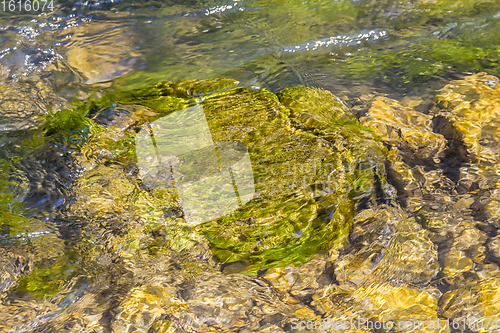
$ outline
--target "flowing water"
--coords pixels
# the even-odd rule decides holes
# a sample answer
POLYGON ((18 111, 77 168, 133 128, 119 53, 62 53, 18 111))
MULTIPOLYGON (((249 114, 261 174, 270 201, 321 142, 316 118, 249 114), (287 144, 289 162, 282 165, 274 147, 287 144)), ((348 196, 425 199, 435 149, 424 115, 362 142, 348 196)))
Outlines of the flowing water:
POLYGON ((341 329, 356 332, 414 331, 419 332, 499 331, 497 320, 500 315, 500 170, 500 140, 500 0, 271 0, 193 1, 158 0, 50 1, 46 10, 26 11, 26 1, 4 1, 0 3, 0 332, 331 332, 341 329), (141 181, 133 140, 141 125, 166 113, 155 103, 167 94, 174 96, 176 105, 169 112, 195 106, 205 111, 216 146, 219 170, 226 150, 252 158, 258 196, 248 205, 242 189, 237 188, 239 215, 195 226, 168 190, 155 192, 141 181), (366 320, 394 323, 394 327, 319 327, 319 323, 366 320), (119 94, 164 81, 189 82, 159 86, 160 93, 119 94), (338 165, 345 173, 334 175, 316 170, 316 163, 338 165), (313 189, 303 195, 287 190, 305 184, 313 189), (330 91, 336 98, 320 90, 283 90, 298 85, 330 91), (222 146, 230 138, 246 144, 248 148, 222 146), (245 120, 246 109, 261 119, 260 124, 245 120), (292 163, 286 167, 271 159, 279 155, 292 163), (259 128, 253 142, 242 135, 259 128), (338 159, 326 150, 325 144, 341 154, 338 159), (278 166, 270 175, 262 171, 265 166, 278 166), (328 190, 317 185, 326 177, 328 190), (210 90, 202 82, 216 82, 210 90))

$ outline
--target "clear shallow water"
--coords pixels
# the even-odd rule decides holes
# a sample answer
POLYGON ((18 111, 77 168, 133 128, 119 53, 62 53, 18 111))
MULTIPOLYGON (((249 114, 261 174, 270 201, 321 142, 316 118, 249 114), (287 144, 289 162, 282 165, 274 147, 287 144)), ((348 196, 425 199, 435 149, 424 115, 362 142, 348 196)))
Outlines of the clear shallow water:
MULTIPOLYGON (((402 54, 412 43, 420 44, 441 39, 454 39, 479 46, 488 38, 488 31, 497 29, 500 7, 494 1, 480 1, 465 3, 459 1, 423 2, 313 1, 282 2, 278 1, 180 2, 118 2, 58 2, 56 11, 39 15, 2 13, 2 29, 1 72, 3 80, 19 79, 40 72, 53 76, 51 81, 59 83, 58 89, 72 90, 66 87, 77 86, 72 93, 87 85, 130 87, 161 80, 202 79, 223 75, 239 79, 243 85, 255 83, 277 89, 300 82, 337 90, 361 89, 361 85, 372 86, 370 71, 378 72, 378 78, 395 79, 397 73, 386 73, 380 54, 402 54)), ((415 49, 423 55, 410 60, 408 66, 418 66, 418 62, 432 61, 439 67, 441 60, 421 49, 415 49)), ((401 82, 396 82, 394 88, 401 88, 401 82)), ((449 69, 454 70, 457 64, 452 63, 449 69)), ((408 92, 414 83, 405 87, 408 92)))
MULTIPOLYGON (((3 298, 3 317, 8 329, 50 331, 51 321, 55 327, 73 314, 85 314, 86 331, 125 331, 120 324, 110 324, 117 314, 113 312, 137 281, 148 281, 145 267, 131 268, 137 276, 126 277, 127 268, 119 264, 102 280, 113 259, 96 253, 96 261, 78 257, 78 242, 83 238, 93 239, 96 234, 80 235, 80 221, 66 221, 63 214, 74 201, 75 173, 71 158, 71 137, 64 145, 25 141, 43 122, 39 117, 67 107, 72 101, 86 98, 92 93, 139 87, 145 84, 167 80, 204 79, 226 77, 238 80, 241 86, 259 86, 275 92, 299 84, 328 89, 355 107, 360 96, 385 94, 398 100, 422 99, 418 110, 428 113, 435 91, 450 81, 480 70, 498 74, 500 32, 500 3, 496 1, 252 1, 162 2, 158 1, 62 2, 55 3, 56 9, 43 15, 0 12, 0 75, 1 91, 0 133, 1 159, 15 162, 7 184, 0 184, 10 210, 16 215, 33 219, 28 228, 16 224, 15 218, 4 216, 0 241, 4 250, 2 262, 10 277, 1 281, 0 291, 7 291, 23 275, 28 276, 36 264, 58 265, 56 280, 51 278, 52 271, 37 271, 45 287, 39 288, 40 293, 30 293, 26 283, 3 298), (114 301, 106 299, 107 282, 113 284, 114 301), (40 295, 58 290, 56 295, 43 302, 40 295), (93 304, 97 304, 94 312, 86 310, 93 304), (92 316, 100 314, 100 318, 93 324, 92 316)), ((167 283, 183 285, 179 290, 193 290, 191 295, 184 295, 186 300, 201 297, 211 285, 205 281, 192 281, 180 274, 175 266, 164 265, 165 276, 171 278, 179 274, 179 280, 167 283)), ((321 261, 305 272, 282 272, 284 281, 294 276, 321 280, 331 268, 321 261)), ((271 292, 262 302, 280 309, 289 316, 293 311, 277 301, 271 292)), ((254 300, 266 289, 259 280, 235 282, 235 286, 253 282, 258 293, 245 296, 254 300)), ((305 284, 295 295, 306 308, 311 301, 305 284)), ((108 187, 115 174, 110 173, 96 179, 96 183, 108 187)), ((445 292, 452 283, 442 283, 436 278, 432 287, 445 292)), ((193 250, 189 255, 203 258, 208 255, 205 248, 193 250)), ((133 297, 155 295, 161 298, 156 292, 139 289, 133 297)), ((188 327, 190 319, 173 317, 168 320, 188 327)), ((436 236, 433 242, 446 249, 446 236, 436 236)), ((214 286, 220 289, 227 281, 214 275, 214 286)), ((254 320, 235 313, 235 317, 251 326, 254 320)), ((235 288, 235 296, 244 295, 249 288, 235 288)), ((267 280, 279 286, 279 278, 268 275, 267 280)), ((418 246, 426 250, 428 244, 417 237, 418 246)), ((215 293, 209 297, 215 299, 230 292, 215 293)), ((482 223, 481 212, 477 209, 474 217, 482 223)), ((491 238, 497 233, 483 227, 491 238)), ((227 272, 238 272, 238 267, 228 267, 227 272)), ((182 260, 169 253, 169 260, 182 260)), ((385 295, 398 292, 391 289, 384 291, 385 295)), ((447 209, 433 203, 438 211, 447 209)), ((457 166, 450 162, 451 170, 457 166)))

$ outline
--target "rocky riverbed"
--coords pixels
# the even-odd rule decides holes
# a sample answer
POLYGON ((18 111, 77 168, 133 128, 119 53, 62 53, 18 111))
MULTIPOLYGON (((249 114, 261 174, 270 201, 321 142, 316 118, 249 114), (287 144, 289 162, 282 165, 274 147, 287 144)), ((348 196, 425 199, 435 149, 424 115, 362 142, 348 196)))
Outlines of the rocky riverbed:
MULTIPOLYGON (((91 97, 75 106, 46 115, 45 125, 31 130, 32 140, 11 144, 9 158, 4 162, 0 186, 5 189, 1 207, 4 248, 0 249, 0 329, 5 331, 62 332, 332 332, 342 328, 355 332, 402 331, 425 332, 495 331, 500 308, 499 183, 500 82, 497 77, 480 73, 447 83, 430 99, 395 100, 383 95, 363 95, 347 102, 322 89, 291 87, 275 94, 255 87, 238 87, 238 82, 229 79, 164 82, 133 90, 91 97), (178 111, 197 107, 203 109, 213 141, 239 143, 246 147, 251 161, 255 193, 229 213, 205 223, 190 225, 176 187, 162 187, 141 175, 135 139, 142 128, 178 111), (19 217, 26 203, 18 197, 24 187, 31 196, 40 196, 41 189, 30 186, 30 177, 45 175, 46 183, 65 188, 59 195, 65 198, 58 213, 50 215, 41 208, 31 217, 19 217), (56 175, 47 174, 43 163, 27 168, 43 158, 62 165, 56 175), (30 152, 20 156, 15 147, 29 144, 30 152), (358 324, 367 321, 387 325, 381 328, 358 324), (21 170, 14 178, 11 170, 21 170)), ((196 180, 209 157, 199 153, 175 163, 173 177, 177 183, 196 180)), ((225 167, 219 144, 219 154, 213 172, 219 172, 225 167)), ((46 199, 56 203, 60 196, 46 199)))

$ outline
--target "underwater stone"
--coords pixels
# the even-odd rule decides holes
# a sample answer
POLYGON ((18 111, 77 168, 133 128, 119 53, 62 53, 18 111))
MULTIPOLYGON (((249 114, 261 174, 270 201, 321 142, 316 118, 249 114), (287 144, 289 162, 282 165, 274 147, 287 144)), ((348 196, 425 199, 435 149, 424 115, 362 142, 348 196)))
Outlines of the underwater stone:
POLYGON ((488 244, 488 247, 492 253, 495 257, 500 258, 500 235, 495 237, 491 238, 488 244))
POLYGON ((0 248, 0 298, 2 293, 8 291, 12 287, 16 285, 20 277, 24 274, 26 274, 31 271, 34 265, 34 256, 26 251, 19 249, 12 251, 12 250, 7 252, 4 248, 0 248))
POLYGON ((473 74, 462 79, 454 81, 442 88, 436 96, 435 101, 437 107, 433 112, 435 116, 439 116, 436 127, 447 139, 461 141, 466 150, 464 157, 471 162, 482 162, 497 163, 500 159, 499 143, 500 123, 500 85, 497 77, 483 73, 473 74))
POLYGON ((452 318, 459 322, 470 320, 470 322, 481 325, 481 319, 483 319, 483 325, 486 326, 486 323, 490 322, 490 327, 495 324, 494 321, 500 313, 500 287, 498 281, 499 276, 496 273, 493 277, 478 281, 469 279, 460 284, 456 288, 445 293, 440 301, 441 315, 448 318, 452 318))
POLYGON ((332 264, 321 258, 313 259, 299 267, 291 265, 284 267, 277 267, 268 269, 263 278, 270 282, 275 289, 279 291, 286 297, 288 293, 293 296, 299 298, 305 298, 314 294, 314 291, 318 289, 324 284, 333 282, 333 270, 329 269, 332 264))
POLYGON ((473 266, 472 260, 466 256, 465 252, 457 249, 452 249, 447 253, 445 257, 443 270, 447 277, 452 278, 464 272, 471 270, 473 266))
POLYGON ((375 98, 366 116, 360 119, 362 124, 373 129, 377 135, 381 136, 384 141, 396 147, 401 151, 409 150, 417 158, 422 159, 433 158, 438 160, 436 155, 443 151, 446 146, 446 139, 441 135, 433 132, 431 127, 432 121, 432 117, 416 111, 409 107, 403 106, 400 102, 384 97, 380 96, 375 98))
MULTIPOLYGON (((429 320, 435 320, 438 316, 438 300, 441 295, 440 291, 430 288, 427 290, 421 290, 411 287, 406 284, 395 286, 388 283, 373 283, 369 285, 364 285, 359 287, 353 291, 348 293, 341 291, 325 290, 326 294, 315 295, 312 306, 325 317, 343 321, 349 321, 349 318, 365 318, 375 321, 393 321, 396 331, 408 331, 408 328, 404 329, 398 328, 397 323, 400 321, 413 320, 425 321, 428 325, 429 320)), ((411 330, 417 332, 434 332, 428 326, 420 329, 411 330)), ((360 326, 365 329, 367 327, 360 326)))
POLYGON ((209 332, 215 330, 241 330, 245 328, 255 331, 259 331, 260 322, 264 319, 271 319, 275 314, 280 313, 287 315, 311 313, 314 317, 312 310, 300 304, 293 305, 284 303, 277 292, 266 283, 247 274, 224 275, 219 273, 204 273, 182 284, 182 290, 177 290, 163 283, 148 284, 134 289, 129 292, 125 301, 121 303, 120 312, 113 322, 113 332, 137 331, 146 332, 152 328, 162 328, 166 331, 176 329, 198 332, 209 332))
POLYGON ((93 240, 102 244, 102 234, 121 239, 121 243, 113 241, 106 246, 134 255, 132 249, 142 251, 159 236, 146 236, 149 230, 156 233, 160 230, 171 239, 166 244, 181 246, 182 241, 209 243, 213 252, 222 263, 242 262, 248 271, 256 271, 262 267, 276 267, 307 262, 319 251, 332 251, 346 243, 357 200, 374 198, 376 178, 385 184, 383 162, 386 150, 369 129, 360 125, 338 98, 326 91, 301 87, 287 89, 277 95, 267 91, 239 88, 210 93, 214 90, 232 86, 234 81, 206 81, 165 82, 126 92, 118 92, 91 102, 102 110, 107 108, 118 116, 123 108, 127 126, 117 119, 110 123, 106 119, 104 110, 95 120, 104 124, 121 124, 100 129, 81 150, 87 152, 78 157, 83 167, 78 189, 74 190, 78 199, 70 210, 77 216, 91 216, 90 221, 99 221, 100 232, 89 225, 93 240), (248 149, 255 183, 255 194, 252 200, 226 216, 201 224, 190 230, 176 227, 183 218, 182 208, 173 189, 156 189, 142 182, 133 170, 136 159, 133 140, 137 130, 149 122, 197 104, 203 107, 213 142, 232 142, 242 144, 248 149), (116 216, 119 211, 125 212, 129 222, 103 218, 105 214, 116 216), (84 185, 95 181, 99 184, 94 190, 84 185), (192 96, 194 92, 204 96, 201 102, 192 96), (111 186, 115 179, 124 184, 116 187, 111 186), (149 210, 146 218, 141 218, 141 213, 149 210), (186 236, 176 237, 176 231, 186 236), (120 229, 119 233, 110 231, 120 229))
POLYGON ((368 285, 372 283, 386 281, 396 281, 412 283, 427 284, 438 274, 439 270, 437 248, 429 239, 429 232, 421 228, 413 219, 405 217, 405 212, 400 208, 381 205, 374 209, 366 210, 356 216, 351 235, 354 246, 336 262, 335 272, 336 278, 343 290, 349 290, 362 285, 368 285))

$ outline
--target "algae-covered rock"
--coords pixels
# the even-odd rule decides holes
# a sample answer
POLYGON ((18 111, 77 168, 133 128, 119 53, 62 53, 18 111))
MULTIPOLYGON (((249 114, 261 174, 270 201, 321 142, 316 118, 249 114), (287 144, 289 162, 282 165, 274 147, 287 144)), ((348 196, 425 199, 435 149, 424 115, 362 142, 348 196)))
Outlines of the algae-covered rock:
POLYGON ((256 180, 256 193, 254 204, 238 211, 219 222, 209 222, 202 227, 221 258, 231 261, 242 260, 268 265, 275 261, 279 263, 302 263, 319 249, 330 250, 334 244, 344 243, 353 214, 353 198, 373 195, 375 174, 380 168, 382 149, 379 143, 374 140, 372 134, 360 126, 350 117, 337 99, 329 93, 303 88, 292 88, 277 95, 282 103, 276 103, 272 94, 265 91, 256 92, 242 91, 237 101, 239 107, 228 109, 224 105, 225 96, 206 100, 203 105, 208 114, 217 112, 217 117, 221 117, 221 111, 226 111, 225 116, 243 120, 240 128, 219 120, 211 129, 215 139, 241 142, 248 147, 256 180), (312 129, 312 125, 316 129, 313 133, 306 131, 312 129), (251 108, 251 118, 246 116, 251 108), (281 247, 274 247, 281 242, 281 247))
MULTIPOLYGON (((77 270, 74 264, 77 260, 70 246, 66 245, 54 219, 58 210, 64 206, 65 196, 69 192, 65 185, 69 183, 71 169, 70 148, 63 143, 72 141, 73 135, 62 130, 56 133, 50 131, 50 126, 58 127, 60 123, 48 121, 48 119, 61 119, 51 113, 35 121, 35 109, 39 113, 43 112, 42 106, 47 107, 47 103, 51 100, 50 94, 41 93, 32 101, 35 105, 28 106, 31 102, 20 106, 17 99, 11 99, 9 108, 14 108, 5 113, 6 118, 10 117, 10 112, 19 112, 24 106, 29 114, 18 114, 31 124, 19 131, 6 126, 0 135, 0 217, 0 295, 4 292, 29 292, 38 297, 56 294, 70 278, 75 275, 77 270), (43 97, 47 99, 43 103, 38 99, 43 97), (42 127, 43 119, 47 122, 42 127)), ((26 91, 36 88, 27 86, 26 91)))
MULTIPOLYGON (((243 270, 254 271, 262 267, 304 263, 320 250, 328 251, 345 244, 352 221, 356 201, 362 199, 373 201, 377 179, 384 184, 383 167, 384 149, 369 129, 361 126, 338 99, 330 93, 322 90, 300 87, 287 89, 276 95, 268 91, 239 88, 210 93, 236 84, 230 80, 166 82, 127 92, 118 92, 93 101, 85 106, 100 127, 82 149, 83 154, 78 157, 82 169, 75 190, 70 215, 86 224, 85 236, 90 242, 128 256, 158 245, 180 249, 208 242, 213 252, 222 263, 241 262, 243 270), (242 145, 248 150, 255 191, 252 200, 240 202, 234 211, 195 227, 186 225, 188 216, 175 188, 157 187, 135 171, 139 152, 134 137, 151 122, 191 106, 204 111, 211 138, 219 147, 219 168, 225 167, 219 143, 229 142, 242 145), (195 96, 204 96, 199 101, 195 96)), ((204 173, 210 166, 207 159, 198 155, 183 156, 174 166, 173 183, 179 185, 179 180, 193 183, 188 172, 204 173)), ((157 136, 158 146, 167 140, 157 136)), ((216 161, 211 172, 218 172, 216 161)))

